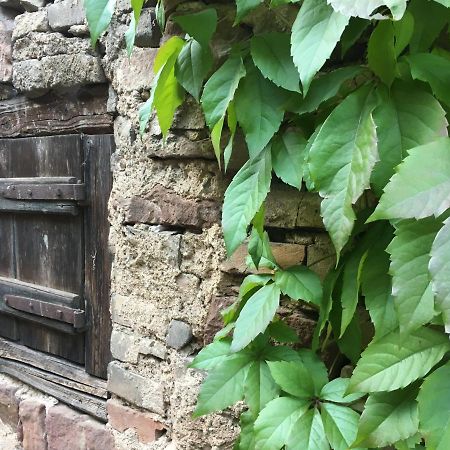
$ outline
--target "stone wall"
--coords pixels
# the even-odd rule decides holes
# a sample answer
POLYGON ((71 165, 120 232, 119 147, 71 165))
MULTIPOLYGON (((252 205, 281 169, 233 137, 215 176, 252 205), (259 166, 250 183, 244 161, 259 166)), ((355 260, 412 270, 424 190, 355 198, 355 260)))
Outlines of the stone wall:
MULTIPOLYGON (((119 0, 111 30, 102 39, 97 51, 90 48, 84 14, 79 0, 65 0, 49 3, 44 0, 0 0, 0 76, 0 99, 6 102, 20 94, 35 98, 48 94, 69 95, 93 84, 109 84, 109 98, 99 115, 108 113, 113 117, 116 148, 112 161, 114 182, 110 202, 110 243, 113 254, 111 310, 113 325, 111 348, 114 360, 108 368, 108 425, 103 425, 50 399, 25 402, 17 393, 23 388, 3 387, 17 384, 10 379, 0 378, 0 415, 3 419, 1 390, 10 389, 14 412, 8 426, 19 427, 18 439, 25 450, 77 448, 69 445, 71 436, 83 436, 79 449, 229 450, 238 432, 237 409, 195 420, 191 418, 200 384, 204 375, 186 367, 197 352, 210 341, 220 327, 219 311, 231 303, 246 272, 243 250, 227 261, 220 226, 220 210, 224 190, 245 157, 243 148, 238 149, 226 176, 219 171, 201 112, 191 99, 179 110, 165 146, 157 122, 153 119, 144 135, 139 137, 138 110, 147 97, 152 80, 152 66, 161 38, 151 4, 146 5, 136 40, 137 48, 129 60, 124 47, 124 34, 130 19, 129 0, 119 0), (46 445, 32 446, 29 435, 44 435, 46 445), (58 425, 72 428, 65 441, 59 439, 58 425)), ((267 224, 275 253, 281 265, 306 264, 323 275, 333 261, 333 253, 319 214, 319 198, 308 193, 296 191, 274 181, 267 205, 267 224)), ((307 311, 297 310, 292 318, 306 344, 311 337, 314 323, 307 311)), ((217 6, 224 20, 232 20, 233 5, 217 6)), ((250 18, 244 26, 261 26, 265 18, 250 18)), ((231 37, 218 36, 217 46, 231 37)), ((177 32, 169 23, 168 29, 177 32)), ((245 33, 245 28, 235 33, 245 33)))

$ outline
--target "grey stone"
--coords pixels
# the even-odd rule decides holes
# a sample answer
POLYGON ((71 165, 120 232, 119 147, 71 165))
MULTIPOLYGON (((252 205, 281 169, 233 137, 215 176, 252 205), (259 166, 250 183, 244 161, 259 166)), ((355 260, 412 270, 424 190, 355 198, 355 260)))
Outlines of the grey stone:
POLYGON ((139 356, 139 336, 138 336, 130 331, 125 331, 118 329, 115 327, 112 332, 111 337, 111 352, 113 357, 121 361, 133 363, 137 363, 139 356))
POLYGON ((13 98, 18 94, 16 89, 14 89, 11 85, 7 84, 4 84, 0 83, 0 100, 5 100, 13 98))
POLYGON ((81 0, 65 0, 61 2, 53 4, 48 7, 48 18, 50 26, 53 30, 60 31, 68 30, 72 25, 83 25, 85 21, 85 14, 82 2, 81 0))
POLYGON ((44 6, 47 3, 46 0, 0 0, 0 6, 5 6, 22 12, 25 11, 33 12, 44 6))
POLYGON ((118 98, 116 93, 111 85, 109 85, 108 90, 107 110, 108 113, 112 113, 116 112, 117 106, 117 102, 118 98))
POLYGON ((161 36, 160 29, 156 21, 155 8, 144 8, 142 11, 139 22, 135 38, 135 45, 138 47, 158 47, 160 42, 161 36))
POLYGON ((89 40, 80 38, 68 38, 59 33, 44 33, 32 32, 16 40, 13 47, 13 57, 14 61, 23 61, 33 59, 40 59, 44 57, 49 57, 58 55, 73 54, 90 54, 94 56, 93 51, 90 46, 89 40))
POLYGON ((167 356, 167 350, 165 346, 160 342, 154 339, 147 337, 143 337, 139 344, 139 353, 143 355, 150 355, 160 359, 165 359, 167 356))
POLYGON ((71 55, 60 55, 42 58, 41 60, 29 60, 13 63, 13 84, 19 90, 32 96, 41 94, 49 89, 74 87, 89 84, 105 82, 105 78, 99 58, 83 54, 75 54, 71 55))
POLYGON ((114 360, 108 367, 108 380, 107 387, 109 391, 130 402, 136 405, 159 414, 164 414, 164 407, 163 388, 159 383, 147 377, 142 376, 133 372, 114 360))
POLYGON ((68 33, 74 36, 79 37, 88 37, 89 35, 89 29, 87 25, 73 25, 68 29, 68 33))
POLYGON ((185 346, 191 341, 193 337, 192 330, 190 325, 182 321, 176 320, 172 320, 169 326, 168 332, 166 340, 167 345, 173 348, 178 350, 185 346))
POLYGON ((44 32, 49 30, 49 26, 48 22, 47 11, 44 9, 39 11, 30 13, 26 13, 16 16, 15 20, 15 24, 12 36, 13 41, 31 32, 44 32))
POLYGON ((14 16, 11 12, 4 8, 0 8, 0 82, 6 83, 10 81, 12 76, 12 46, 11 42, 12 36, 12 32, 14 25, 14 16))

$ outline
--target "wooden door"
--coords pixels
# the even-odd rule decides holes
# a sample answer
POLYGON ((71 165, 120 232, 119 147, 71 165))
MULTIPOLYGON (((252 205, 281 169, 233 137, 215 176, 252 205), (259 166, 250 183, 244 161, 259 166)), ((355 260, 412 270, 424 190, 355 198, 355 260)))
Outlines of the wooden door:
POLYGON ((109 165, 112 143, 112 136, 89 136, 70 135, 64 136, 0 140, 0 266, 0 335, 31 348, 85 365, 88 372, 105 378, 109 352, 110 321, 109 316, 109 286, 110 260, 107 248, 108 225, 107 216, 107 203, 111 185, 109 165))

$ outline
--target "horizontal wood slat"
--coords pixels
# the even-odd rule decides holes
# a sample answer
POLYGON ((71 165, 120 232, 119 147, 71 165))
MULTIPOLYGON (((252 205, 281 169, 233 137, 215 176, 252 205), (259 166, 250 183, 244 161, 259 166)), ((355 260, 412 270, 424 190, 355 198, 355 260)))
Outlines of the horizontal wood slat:
POLYGON ((32 202, 20 200, 13 200, 0 198, 0 213, 12 212, 13 213, 30 213, 68 215, 75 216, 79 214, 79 209, 75 204, 57 202, 41 201, 34 201, 32 202))
POLYGON ((12 183, 7 185, 3 191, 3 197, 7 199, 28 200, 28 201, 39 200, 72 200, 79 201, 85 199, 85 188, 84 184, 46 184, 42 183, 28 184, 20 184, 12 183))

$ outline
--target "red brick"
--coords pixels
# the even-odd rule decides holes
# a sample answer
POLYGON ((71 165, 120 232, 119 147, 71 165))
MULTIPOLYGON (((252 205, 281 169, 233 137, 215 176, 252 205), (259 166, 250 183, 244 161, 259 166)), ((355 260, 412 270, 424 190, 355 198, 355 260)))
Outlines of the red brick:
POLYGON ((18 389, 19 388, 15 385, 6 381, 0 384, 0 419, 5 423, 10 425, 15 428, 18 424, 19 420, 19 402, 15 395, 18 389))
POLYGON ((45 405, 39 402, 31 400, 23 400, 19 406, 19 418, 20 422, 19 426, 21 430, 22 442, 24 450, 47 450, 47 444, 45 424, 46 410, 45 405))
POLYGON ((112 399, 107 401, 107 409, 109 422, 110 426, 120 432, 122 432, 128 429, 134 429, 136 432, 141 443, 150 443, 155 441, 159 436, 161 432, 165 429, 164 425, 155 420, 150 414, 138 411, 123 405, 117 400, 112 399))
POLYGON ((107 429, 105 425, 98 422, 86 415, 78 413, 66 406, 58 405, 48 410, 46 421, 48 450, 115 450, 114 441, 111 432, 107 429))

